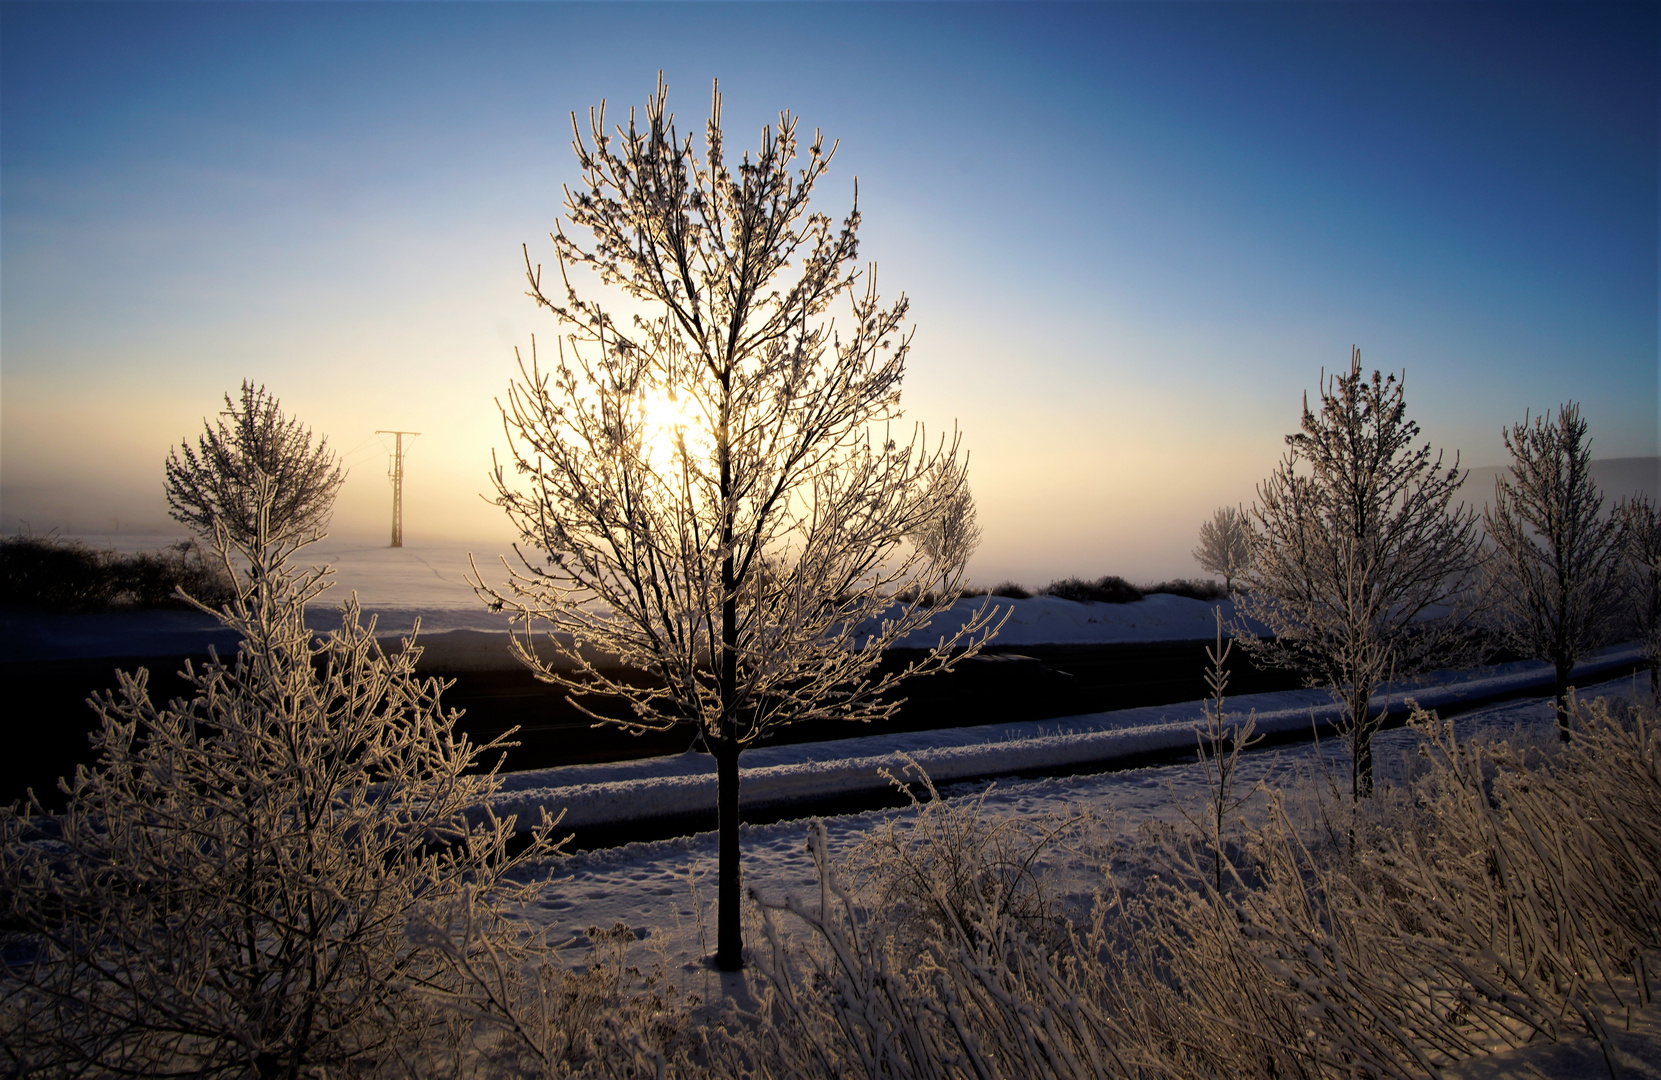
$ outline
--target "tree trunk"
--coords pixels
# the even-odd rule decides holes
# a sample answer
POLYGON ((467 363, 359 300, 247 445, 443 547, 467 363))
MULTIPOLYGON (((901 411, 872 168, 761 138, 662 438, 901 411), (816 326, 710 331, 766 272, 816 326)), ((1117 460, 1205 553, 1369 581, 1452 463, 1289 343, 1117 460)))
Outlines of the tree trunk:
POLYGON ((1570 737, 1570 719, 1567 706, 1566 696, 1573 667, 1573 661, 1561 656, 1554 660, 1555 675, 1554 692, 1554 705, 1561 740, 1567 742, 1570 737))
POLYGON ((1352 798, 1357 799, 1371 797, 1374 790, 1374 762, 1371 744, 1372 724, 1369 715, 1370 689, 1357 686, 1351 692, 1350 708, 1354 734, 1354 759, 1352 777, 1352 798))
POLYGON ((736 971, 743 968, 741 917, 741 869, 739 819, 739 745, 734 739, 720 739, 713 744, 718 770, 718 945, 715 964, 721 971, 736 971))

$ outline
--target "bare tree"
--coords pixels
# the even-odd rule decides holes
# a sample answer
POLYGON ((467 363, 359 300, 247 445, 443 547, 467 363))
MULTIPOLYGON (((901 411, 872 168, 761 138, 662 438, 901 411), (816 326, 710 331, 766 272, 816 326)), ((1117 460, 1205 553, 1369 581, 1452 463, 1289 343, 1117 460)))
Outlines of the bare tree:
POLYGON ((1217 510, 1210 521, 1201 524, 1199 536, 1200 542, 1192 554, 1199 565, 1206 571, 1224 576, 1226 589, 1231 598, 1233 594, 1233 580, 1244 573, 1249 563, 1251 525, 1247 514, 1234 507, 1222 507, 1217 510))
POLYGON ((1475 518, 1464 506, 1450 505, 1463 479, 1456 460, 1450 469, 1428 445, 1412 446, 1420 427, 1406 416, 1402 382, 1395 375, 1364 377, 1357 348, 1347 373, 1323 379, 1320 413, 1311 412, 1305 395, 1301 432, 1286 437, 1288 450, 1276 472, 1259 486, 1249 568, 1244 577, 1236 633, 1256 659, 1303 671, 1313 682, 1328 685, 1343 708, 1353 752, 1352 790, 1356 798, 1371 794, 1373 783, 1371 737, 1385 718, 1368 714, 1373 687, 1392 676, 1449 665, 1465 638, 1460 619, 1436 611, 1462 596, 1473 577, 1475 518), (1245 631, 1249 619, 1267 626, 1272 637, 1258 638, 1245 631))
POLYGON ((215 517, 216 554, 229 572, 245 569, 236 596, 217 616, 243 639, 235 661, 185 667, 192 694, 157 707, 144 669, 119 675, 119 690, 96 697, 98 764, 66 783, 67 813, 49 818, 40 805, 0 808, 0 889, 6 917, 0 965, 0 1060, 17 1075, 162 1075, 290 1077, 373 1072, 376 1063, 393 1066, 442 1035, 460 1000, 477 1015, 491 1004, 470 968, 521 964, 531 957, 502 903, 527 892, 505 877, 522 860, 550 853, 546 814, 524 854, 508 856, 514 821, 467 816, 495 792, 495 771, 477 769, 498 744, 472 746, 440 703, 441 683, 415 677, 413 642, 388 657, 349 601, 341 629, 318 640, 305 625, 304 606, 327 586, 327 569, 298 570, 289 560, 315 537, 276 532, 270 522, 279 484, 256 471, 251 486, 253 532, 244 540, 215 517))
POLYGON ((1627 594, 1630 600, 1627 628, 1642 643, 1649 668, 1651 695, 1661 699, 1661 509, 1642 495, 1624 502, 1620 514, 1626 539, 1625 556, 1628 575, 1627 594))
POLYGON ((1502 433, 1512 460, 1509 477, 1497 477, 1494 503, 1485 513, 1485 525, 1492 556, 1487 562, 1495 622, 1504 640, 1521 655, 1549 661, 1555 668, 1554 698, 1561 730, 1566 738, 1569 722, 1566 694, 1572 669, 1583 655, 1606 641, 1613 627, 1616 600, 1622 581, 1623 544, 1619 519, 1602 513, 1604 499, 1590 473, 1591 443, 1577 403, 1563 405, 1552 422, 1543 416, 1525 420, 1502 433))
POLYGON ((482 596, 520 621, 515 653, 543 680, 563 688, 598 720, 640 731, 689 726, 717 761, 719 815, 718 966, 740 968, 739 752, 785 723, 822 718, 884 720, 898 707, 890 692, 902 678, 944 669, 977 650, 992 631, 987 607, 940 637, 936 649, 902 671, 877 672, 884 650, 946 611, 959 587, 972 536, 941 523, 968 495, 958 441, 894 437, 907 349, 906 300, 883 307, 871 272, 856 270, 858 203, 838 227, 807 204, 833 153, 816 133, 799 167, 795 119, 786 112, 734 169, 725 156, 717 89, 701 155, 674 127, 661 78, 643 118, 606 134, 604 108, 590 112, 587 137, 571 118, 584 183, 566 191, 566 218, 593 238, 586 248, 560 229, 552 236, 562 280, 551 296, 526 253, 530 295, 565 327, 557 362, 545 370, 533 350, 502 407, 514 474, 496 464, 497 499, 539 560, 522 557, 503 590, 474 581, 482 596), (573 284, 579 270, 621 291, 618 307, 644 311, 623 324, 573 284), (653 677, 639 685, 595 664, 596 651, 653 677), (845 296, 849 320, 837 327, 825 313, 845 296))
POLYGON ((217 525, 227 530, 235 544, 244 545, 255 536, 260 508, 256 491, 261 473, 273 484, 273 500, 269 510, 270 536, 276 540, 326 529, 332 505, 344 476, 324 437, 314 441, 310 429, 282 413, 279 400, 262 387, 244 379, 236 403, 227 392, 218 422, 207 422, 194 450, 186 440, 171 450, 165 463, 166 491, 171 517, 210 537, 217 525))

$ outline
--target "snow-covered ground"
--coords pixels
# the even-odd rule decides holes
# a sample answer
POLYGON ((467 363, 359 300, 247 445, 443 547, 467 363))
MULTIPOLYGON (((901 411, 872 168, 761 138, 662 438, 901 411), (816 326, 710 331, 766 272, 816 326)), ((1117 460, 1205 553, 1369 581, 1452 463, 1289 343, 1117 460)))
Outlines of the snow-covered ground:
MULTIPOLYGON (((716 837, 711 831, 685 837, 578 853, 539 868, 538 873, 553 875, 516 917, 569 945, 570 959, 580 963, 590 926, 608 930, 621 922, 636 931, 636 963, 661 966, 666 975, 707 1003, 749 999, 754 991, 743 975, 721 975, 709 969, 704 958, 713 953, 716 837)), ((1046 866, 1060 900, 1081 915, 1102 879, 1101 841, 1135 843, 1136 830, 1147 821, 1177 824, 1200 811, 1207 785, 1199 765, 1189 763, 1074 776, 939 785, 947 799, 985 797, 981 808, 990 821, 1014 816, 1030 821, 1086 813, 1097 826, 1090 845, 1057 847, 1046 866)), ((810 820, 788 820, 742 828, 744 884, 766 898, 817 896, 818 884, 806 846, 810 820)), ((1246 754, 1239 773, 1240 790, 1255 784, 1288 790, 1292 799, 1312 799, 1313 786, 1327 781, 1347 789, 1349 761, 1338 739, 1246 754)), ((1462 738, 1478 732, 1516 739, 1551 738, 1553 718, 1549 699, 1529 698, 1489 706, 1460 715, 1455 727, 1462 738)), ((1482 1060, 1460 1075, 1495 1077, 1571 1077, 1585 1061, 1602 1062, 1594 1046, 1526 1048, 1524 1053, 1482 1060)), ((885 810, 831 817, 824 822, 833 855, 845 855, 891 820, 915 811, 885 810)), ((1408 728, 1378 734, 1374 744, 1380 784, 1396 781, 1415 766, 1418 735, 1408 728)), ((1628 677, 1586 687, 1585 696, 1621 696, 1634 692, 1634 679, 1628 677)), ((1660 1028, 1645 1017, 1639 1027, 1649 1033, 1640 1054, 1661 1045, 1660 1028)), ((652 796, 640 790, 634 803, 650 814, 652 796)), ((886 762, 897 773, 904 764, 896 752, 886 762)), ((767 760, 757 750, 745 760, 767 760)))

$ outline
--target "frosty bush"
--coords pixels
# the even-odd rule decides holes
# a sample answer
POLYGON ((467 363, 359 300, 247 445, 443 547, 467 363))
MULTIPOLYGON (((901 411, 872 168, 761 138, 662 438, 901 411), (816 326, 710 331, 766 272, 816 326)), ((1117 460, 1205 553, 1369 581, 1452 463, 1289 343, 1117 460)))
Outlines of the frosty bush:
POLYGON ((223 527, 237 543, 253 543, 261 509, 258 491, 261 476, 270 485, 267 528, 271 537, 301 536, 326 527, 333 502, 344 476, 324 437, 313 442, 312 432, 296 419, 283 414, 278 399, 264 388, 244 379, 236 402, 227 393, 218 423, 206 423, 194 449, 187 440, 171 450, 165 463, 165 490, 172 517, 206 536, 223 527))
MULTIPOLYGON (((1418 1077, 1493 1049, 1590 1033, 1611 1053, 1608 1018, 1651 1003, 1654 965, 1661 957, 1661 747, 1653 705, 1626 710, 1600 701, 1574 704, 1580 736, 1556 753, 1455 740, 1448 723, 1418 711, 1425 767, 1414 787, 1348 806, 1357 818, 1356 840, 1312 841, 1277 799, 1262 824, 1245 830, 1216 888, 1209 838, 1150 827, 1140 886, 1121 891, 1106 874, 1093 910, 1056 939, 1030 935, 1010 909, 969 890, 963 916, 925 921, 926 934, 849 884, 828 855, 822 826, 808 840, 821 882, 817 901, 763 905, 771 950, 756 963, 770 984, 759 1024, 712 1038, 712 1055, 728 1072, 757 1077, 855 1076, 864 1077, 1418 1077), (776 920, 781 909, 809 929, 806 946, 787 939, 776 920)), ((905 863, 925 866, 972 853, 989 826, 972 800, 936 810, 943 818, 912 837, 938 850, 908 853, 905 863)), ((900 875, 912 905, 938 891, 939 876, 900 875)))
POLYGON ((243 638, 236 659, 185 667, 192 694, 159 707, 149 698, 146 670, 119 674, 119 690, 98 696, 97 765, 65 784, 68 812, 49 818, 38 803, 0 810, 0 885, 4 919, 0 950, 0 1047, 12 1075, 316 1076, 392 1071, 483 1018, 511 1030, 518 1005, 492 989, 520 985, 535 951, 502 913, 517 892, 509 871, 553 850, 546 815, 523 854, 507 856, 513 821, 468 817, 496 788, 494 771, 474 771, 499 742, 477 747, 453 730, 458 714, 440 706, 441 683, 414 676, 415 646, 387 656, 350 600, 340 629, 319 640, 305 626, 304 605, 328 586, 326 569, 297 570, 290 559, 316 537, 273 532, 275 483, 256 472, 254 528, 246 540, 215 518, 217 559, 246 570, 219 619, 243 638))

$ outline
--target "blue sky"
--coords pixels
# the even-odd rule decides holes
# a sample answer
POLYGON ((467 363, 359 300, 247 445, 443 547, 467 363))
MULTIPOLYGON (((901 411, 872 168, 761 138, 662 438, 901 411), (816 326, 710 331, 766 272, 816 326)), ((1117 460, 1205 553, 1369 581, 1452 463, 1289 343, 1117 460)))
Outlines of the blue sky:
POLYGON ((1300 397, 1359 344, 1367 365, 1407 371, 1408 406, 1431 441, 1477 466, 1502 462, 1501 427, 1570 399, 1581 401, 1601 457, 1657 454, 1658 20, 1650 6, 1487 4, 386 4, 6 5, 0 43, 0 525, 87 531, 164 528, 160 461, 243 376, 255 377, 350 457, 335 531, 379 535, 390 501, 377 427, 422 430, 409 455, 408 537, 498 539, 504 526, 481 498, 515 346, 556 330, 523 296, 519 244, 546 261, 563 183, 575 180, 568 115, 607 99, 614 117, 646 99, 661 68, 683 127, 702 127, 712 78, 721 79, 729 145, 748 146, 783 107, 842 144, 815 204, 840 217, 859 177, 863 257, 876 261, 885 294, 907 293, 918 332, 905 390, 911 418, 964 430, 985 534, 975 578, 1192 574, 1193 533, 1215 505, 1248 501, 1296 426, 1300 397))

